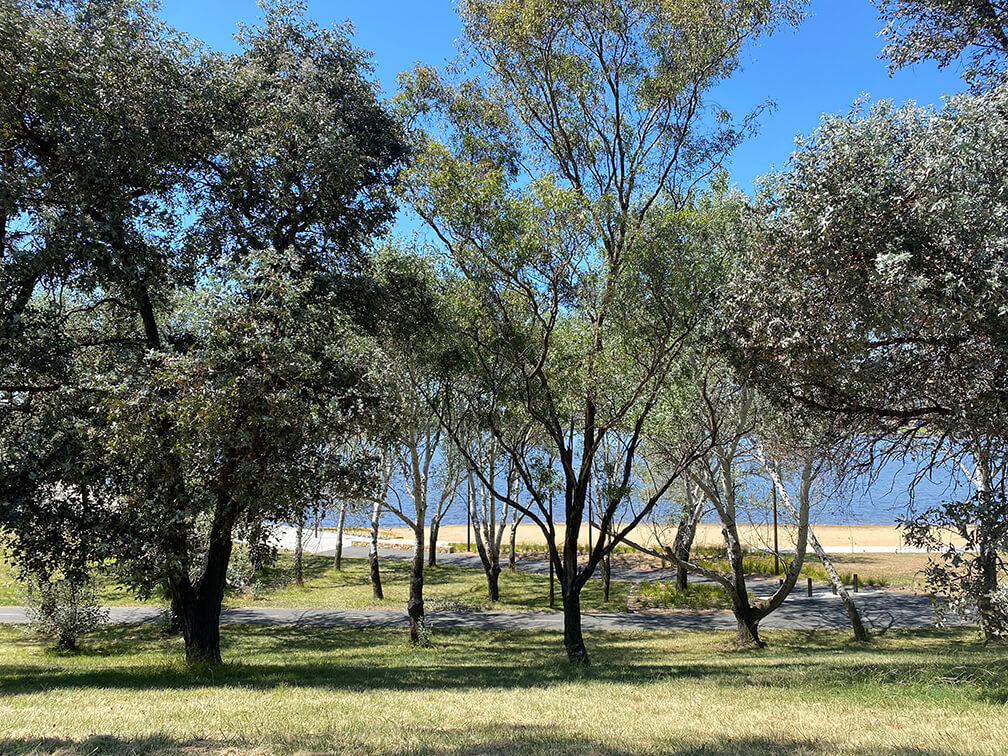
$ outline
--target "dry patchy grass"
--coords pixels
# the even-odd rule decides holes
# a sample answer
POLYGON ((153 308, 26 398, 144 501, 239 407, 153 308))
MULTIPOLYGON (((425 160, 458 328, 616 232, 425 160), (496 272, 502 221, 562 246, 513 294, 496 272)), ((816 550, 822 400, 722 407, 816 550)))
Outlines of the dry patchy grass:
POLYGON ((71 657, 47 651, 12 628, 0 628, 0 752, 7 754, 185 753, 248 754, 296 753, 403 754, 649 754, 811 754, 933 756, 1004 753, 1008 746, 1008 649, 981 647, 969 632, 914 631, 887 635, 863 647, 852 644, 845 633, 766 632, 772 647, 762 652, 732 651, 727 635, 712 633, 591 633, 588 638, 595 665, 581 670, 563 663, 557 634, 513 631, 438 633, 434 649, 413 649, 393 630, 224 627, 224 655, 233 662, 222 668, 189 668, 179 660, 179 640, 162 636, 152 627, 107 627, 88 640, 89 653, 71 657))

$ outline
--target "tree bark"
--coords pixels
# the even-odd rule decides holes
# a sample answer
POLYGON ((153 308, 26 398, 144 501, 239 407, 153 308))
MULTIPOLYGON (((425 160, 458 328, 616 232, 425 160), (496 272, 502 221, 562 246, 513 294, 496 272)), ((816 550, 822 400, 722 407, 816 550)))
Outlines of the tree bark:
POLYGON ((976 597, 980 628, 987 643, 998 638, 1001 623, 992 601, 992 595, 998 588, 998 561, 995 544, 992 539, 997 528, 992 484, 991 459, 983 444, 975 440, 972 446, 976 469, 977 497, 980 503, 976 541, 979 566, 979 589, 976 597))
POLYGON ((516 509, 512 514, 512 518, 510 530, 509 545, 509 554, 508 569, 512 572, 516 572, 516 541, 517 529, 522 519, 516 509))
POLYGON ((344 536, 346 515, 348 506, 345 499, 341 504, 337 530, 337 542, 335 546, 334 563, 334 567, 336 571, 342 571, 342 565, 343 541, 344 536))
POLYGON ((583 638, 580 602, 580 587, 565 574, 562 583, 564 626, 564 645, 570 662, 581 665, 591 664, 583 638))
POLYGON ((428 566, 436 566, 437 562, 437 541, 439 532, 440 518, 432 517, 430 529, 430 541, 428 545, 428 566))
POLYGON ((172 603, 179 613, 188 662, 221 664, 219 621, 227 571, 232 549, 233 516, 228 506, 228 511, 216 513, 212 526, 208 545, 206 566, 196 586, 192 585, 188 575, 184 573, 169 579, 172 603))
POLYGON ((602 571, 603 599, 604 603, 608 603, 610 599, 611 577, 611 553, 607 553, 602 562, 602 571))
POLYGON ((823 566, 842 601, 851 623, 855 638, 858 642, 866 642, 869 638, 856 605, 843 583, 833 564, 810 528, 808 535, 808 540, 823 566))
POLYGON ((688 570, 684 565, 690 561, 692 545, 703 510, 703 497, 695 491, 687 478, 684 482, 686 498, 683 514, 678 525, 673 545, 673 552, 676 558, 676 590, 685 591, 688 587, 688 570))
POLYGON ((414 528, 415 541, 413 558, 411 568, 409 595, 407 608, 410 624, 410 640, 415 644, 425 645, 429 643, 426 629, 423 598, 424 568, 424 534, 423 523, 421 520, 414 528))
POLYGON ((764 648, 766 644, 760 639, 758 630, 759 618, 755 616, 752 612, 746 608, 736 611, 737 627, 737 641, 740 646, 754 646, 757 648, 764 648))
POLYGON ((368 557, 370 570, 370 576, 373 592, 373 598, 380 601, 384 598, 383 593, 379 566, 378 545, 378 533, 379 523, 382 506, 380 499, 376 499, 372 505, 371 526, 368 557))
POLYGON ((499 601, 500 597, 499 588, 499 577, 501 570, 499 563, 495 561, 492 566, 487 572, 488 590, 488 597, 490 601, 495 602, 499 601))
POLYGON ((299 587, 304 587, 303 554, 303 523, 299 522, 296 529, 296 543, 294 555, 294 564, 295 584, 299 587))

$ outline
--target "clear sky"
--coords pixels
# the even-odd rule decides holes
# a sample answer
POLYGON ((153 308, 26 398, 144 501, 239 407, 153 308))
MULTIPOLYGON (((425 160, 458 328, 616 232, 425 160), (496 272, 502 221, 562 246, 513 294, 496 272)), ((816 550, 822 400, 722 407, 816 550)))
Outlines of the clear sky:
MULTIPOLYGON (((748 191, 754 178, 785 163, 793 147, 795 134, 814 131, 823 113, 846 112, 857 97, 865 92, 877 99, 914 100, 922 104, 939 103, 942 95, 963 89, 958 70, 939 70, 929 65, 903 70, 890 78, 885 61, 878 58, 883 43, 876 35, 881 26, 871 0, 812 0, 809 19, 796 31, 784 31, 745 53, 743 70, 716 91, 715 102, 738 116, 767 99, 775 101, 777 108, 762 117, 760 133, 736 152, 729 166, 734 182, 748 191)), ((350 19, 356 29, 356 45, 372 52, 376 74, 387 97, 395 92, 397 74, 419 62, 439 65, 454 57, 461 28, 453 0, 348 0, 344 2, 308 1, 309 14, 324 26, 350 19)), ((233 34, 239 21, 252 22, 260 15, 254 0, 162 0, 162 16, 167 22, 221 50, 234 49, 233 34)))

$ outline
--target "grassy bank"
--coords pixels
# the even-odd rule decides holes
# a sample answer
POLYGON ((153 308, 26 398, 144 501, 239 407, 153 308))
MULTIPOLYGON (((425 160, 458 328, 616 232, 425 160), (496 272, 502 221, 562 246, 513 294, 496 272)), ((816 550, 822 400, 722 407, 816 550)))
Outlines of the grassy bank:
POLYGON ((470 754, 480 753, 627 754, 897 754, 919 756, 1003 753, 1008 746, 1008 649, 981 647, 967 631, 921 631, 887 634, 863 648, 851 644, 847 633, 766 631, 771 647, 763 652, 732 651, 727 635, 712 633, 590 633, 588 640, 595 664, 586 670, 572 669, 562 661, 558 634, 514 631, 438 633, 436 649, 420 650, 407 646, 400 631, 228 626, 223 629, 224 656, 232 662, 222 669, 188 669, 180 660, 180 642, 149 627, 107 627, 87 639, 88 653, 72 657, 45 650, 12 627, 0 628, 0 754, 226 753, 231 755, 285 753, 470 754))

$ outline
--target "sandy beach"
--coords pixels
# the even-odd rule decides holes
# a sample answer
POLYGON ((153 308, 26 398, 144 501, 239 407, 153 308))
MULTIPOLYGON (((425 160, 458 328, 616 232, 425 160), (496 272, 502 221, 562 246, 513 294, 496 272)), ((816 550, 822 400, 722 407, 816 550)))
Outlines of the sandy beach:
MULTIPOLYGON (((827 551, 857 553, 912 551, 902 543, 900 530, 894 525, 813 525, 813 533, 827 551)), ((739 535, 745 546, 771 550, 773 545, 772 525, 739 525, 739 535)), ((652 525, 639 525, 630 535, 631 540, 649 546, 659 543, 671 543, 675 529, 656 530, 652 525)), ((520 523, 516 537, 516 543, 531 546, 543 546, 546 541, 539 527, 533 523, 520 523)), ((695 544, 707 546, 718 546, 723 544, 720 525, 705 522, 699 526, 695 544)), ((446 525, 439 528, 438 542, 463 543, 467 541, 466 525, 446 525)), ((779 548, 785 550, 794 549, 795 528, 780 526, 778 530, 779 548)), ((383 528, 382 532, 402 538, 412 538, 412 532, 407 528, 383 528)), ((583 544, 588 542, 588 527, 583 527, 579 538, 583 544)), ((563 536, 564 524, 556 524, 558 541, 563 536)), ((592 540, 598 537, 598 529, 592 529, 592 540)), ((504 538, 506 543, 511 533, 508 528, 504 538)))

